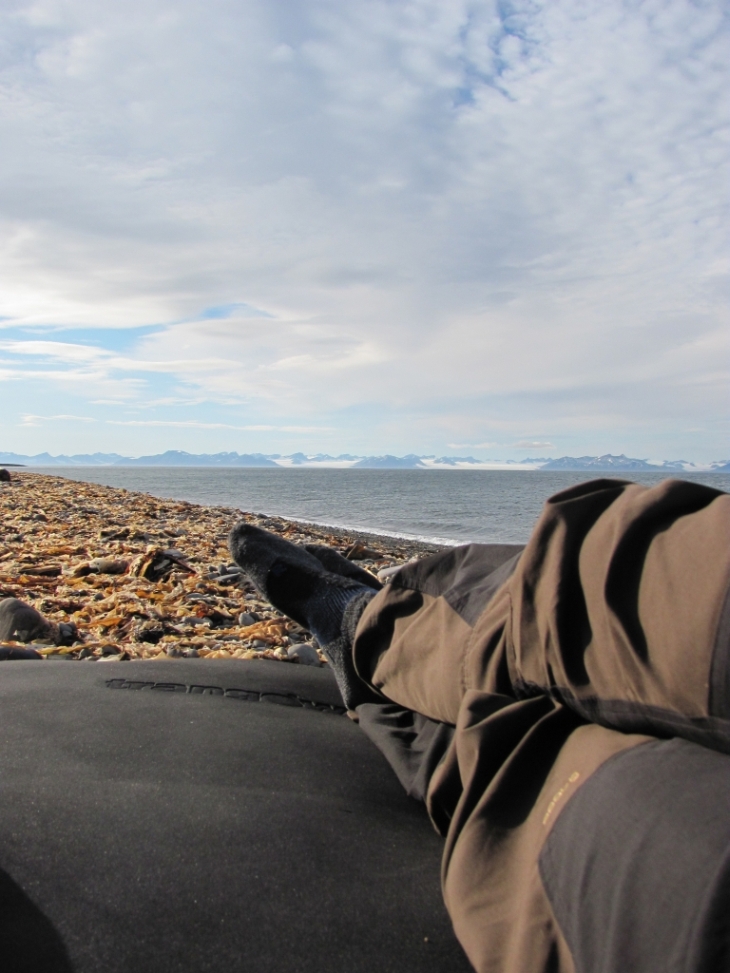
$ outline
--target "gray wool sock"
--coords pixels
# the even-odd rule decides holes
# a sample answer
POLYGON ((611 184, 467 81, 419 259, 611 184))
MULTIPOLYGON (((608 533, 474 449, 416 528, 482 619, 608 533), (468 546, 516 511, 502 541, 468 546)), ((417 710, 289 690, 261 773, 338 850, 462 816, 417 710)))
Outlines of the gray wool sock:
POLYGON ((373 590, 366 588, 348 602, 343 615, 339 636, 327 643, 319 642, 332 668, 343 699, 348 710, 355 710, 358 705, 367 702, 383 702, 383 697, 362 680, 356 673, 353 660, 352 649, 357 625, 365 609, 375 594, 373 590))
MULTIPOLYGON (((229 535, 229 548, 234 559, 258 589, 273 605, 313 633, 329 661, 348 709, 353 709, 362 702, 380 700, 380 696, 357 676, 352 659, 352 646, 358 621, 367 604, 375 594, 374 589, 353 578, 326 570, 319 557, 275 534, 244 522, 236 525, 229 535)), ((341 568, 338 560, 334 566, 341 568)), ((340 561, 348 562, 336 555, 340 561)))

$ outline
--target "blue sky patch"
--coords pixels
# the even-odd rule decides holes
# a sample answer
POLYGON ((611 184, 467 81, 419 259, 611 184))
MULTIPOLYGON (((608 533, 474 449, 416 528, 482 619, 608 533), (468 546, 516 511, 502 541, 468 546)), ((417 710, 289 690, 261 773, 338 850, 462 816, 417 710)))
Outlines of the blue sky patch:
POLYGON ((256 317, 271 318, 274 316, 267 312, 244 303, 230 303, 206 308, 199 317, 204 320, 216 319, 214 320, 227 319, 233 317, 256 317))

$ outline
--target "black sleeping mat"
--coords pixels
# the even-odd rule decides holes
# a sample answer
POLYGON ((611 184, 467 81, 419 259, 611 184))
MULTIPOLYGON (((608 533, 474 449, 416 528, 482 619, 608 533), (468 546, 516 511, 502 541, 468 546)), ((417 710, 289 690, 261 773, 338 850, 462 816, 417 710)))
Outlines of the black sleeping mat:
POLYGON ((6 973, 239 973, 431 973, 466 973, 471 969, 454 937, 440 894, 439 869, 442 841, 433 831, 422 806, 405 796, 383 757, 344 714, 335 682, 328 670, 270 662, 168 660, 159 662, 9 662, 0 666, 2 741, 0 752, 0 968, 6 973))

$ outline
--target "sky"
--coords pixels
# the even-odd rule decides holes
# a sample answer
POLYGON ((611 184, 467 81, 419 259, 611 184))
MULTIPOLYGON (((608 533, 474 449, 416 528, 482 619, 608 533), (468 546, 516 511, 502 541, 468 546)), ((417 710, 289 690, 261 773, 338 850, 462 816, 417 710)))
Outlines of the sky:
POLYGON ((142 455, 164 451, 412 453, 506 458, 614 453, 703 463, 730 458, 729 413, 728 227, 730 6, 725 0, 264 0, 132 0, 110 5, 93 0, 4 0, 0 22, 0 451, 142 455))

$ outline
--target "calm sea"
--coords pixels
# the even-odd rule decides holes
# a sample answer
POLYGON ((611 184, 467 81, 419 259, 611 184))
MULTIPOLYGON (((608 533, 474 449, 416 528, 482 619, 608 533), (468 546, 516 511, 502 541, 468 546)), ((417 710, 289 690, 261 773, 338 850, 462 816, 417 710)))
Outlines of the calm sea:
MULTIPOLYGON (((56 467, 32 470, 147 493, 158 497, 180 499, 200 504, 229 506, 242 510, 320 524, 448 544, 472 542, 525 542, 546 498, 568 487, 594 477, 579 473, 534 471, 277 469, 141 468, 126 467, 62 468, 56 467)), ((687 474, 682 477, 730 492, 730 473, 687 474)), ((638 473, 627 478, 649 485, 661 482, 665 475, 638 473)))

